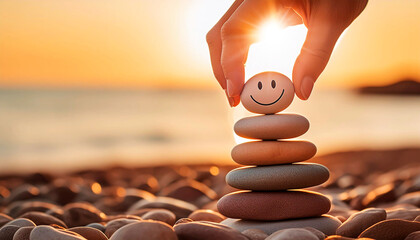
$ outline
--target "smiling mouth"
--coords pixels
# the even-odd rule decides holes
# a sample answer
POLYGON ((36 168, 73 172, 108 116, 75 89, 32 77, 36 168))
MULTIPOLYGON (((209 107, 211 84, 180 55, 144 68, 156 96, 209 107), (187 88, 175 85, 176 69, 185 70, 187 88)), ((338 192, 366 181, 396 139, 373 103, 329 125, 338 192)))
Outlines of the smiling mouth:
POLYGON ((279 101, 282 97, 284 93, 284 88, 281 94, 278 99, 271 103, 266 104, 262 103, 259 102, 254 99, 252 95, 250 95, 251 99, 256 103, 260 105, 267 106, 274 104, 279 101))

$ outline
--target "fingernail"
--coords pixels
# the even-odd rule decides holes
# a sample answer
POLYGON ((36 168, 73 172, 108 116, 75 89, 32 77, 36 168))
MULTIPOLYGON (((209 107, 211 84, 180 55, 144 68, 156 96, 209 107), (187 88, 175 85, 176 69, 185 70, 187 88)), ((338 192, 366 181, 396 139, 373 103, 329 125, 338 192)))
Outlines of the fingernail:
POLYGON ((227 80, 227 92, 229 97, 233 97, 234 93, 234 86, 232 81, 231 80, 227 80))
POLYGON ((301 90, 302 96, 303 96, 305 100, 307 100, 311 94, 314 84, 314 82, 312 78, 307 76, 303 78, 301 85, 301 90))

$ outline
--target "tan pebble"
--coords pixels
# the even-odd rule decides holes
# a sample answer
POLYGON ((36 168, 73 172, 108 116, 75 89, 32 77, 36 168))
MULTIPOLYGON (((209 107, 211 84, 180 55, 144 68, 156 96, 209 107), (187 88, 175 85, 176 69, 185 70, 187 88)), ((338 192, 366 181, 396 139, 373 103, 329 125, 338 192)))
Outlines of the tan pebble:
POLYGON ((13 240, 13 238, 14 234, 18 231, 20 227, 13 225, 9 225, 7 226, 3 226, 0 230, 0 239, 3 240, 13 240))
POLYGON ((273 115, 265 115, 243 118, 236 122, 234 126, 234 130, 237 135, 245 138, 254 139, 286 139, 298 137, 304 134, 309 128, 309 121, 304 117, 300 115, 294 114, 275 114, 273 115))
POLYGON ((32 226, 36 226, 36 224, 32 221, 28 219, 24 218, 19 218, 15 219, 11 221, 4 225, 5 226, 13 225, 14 226, 23 227, 32 226))
POLYGON ((355 213, 350 216, 337 230, 337 235, 356 238, 358 236, 366 229, 376 223, 385 220, 387 215, 385 209, 373 208, 369 208, 359 212, 355 213))
POLYGON ((311 232, 305 229, 301 228, 291 228, 287 229, 279 230, 270 235, 266 240, 297 240, 295 239, 304 240, 319 240, 319 238, 311 232))
POLYGON ((30 240, 44 240, 48 239, 71 240, 88 240, 76 233, 68 231, 56 229, 50 226, 41 225, 43 226, 38 226, 34 228, 31 232, 30 236, 30 240))
POLYGON ((387 219, 399 219, 413 221, 416 217, 420 215, 420 209, 394 209, 396 210, 387 211, 387 219))
POLYGON ((255 75, 246 82, 244 86, 240 97, 243 105, 250 112, 261 114, 271 114, 279 112, 283 110, 289 106, 293 100, 294 96, 294 87, 290 79, 282 74, 275 72, 264 72, 255 75))
POLYGON ((120 228, 126 225, 139 222, 139 220, 131 219, 127 219, 119 218, 121 219, 117 219, 109 221, 105 227, 105 233, 108 238, 109 238, 120 228))
POLYGON ((30 240, 30 235, 32 231, 35 227, 33 226, 29 226, 31 227, 22 227, 18 229, 15 233, 13 237, 13 240, 30 240))
POLYGON ((310 142, 304 141, 256 141, 252 142, 248 142, 237 145, 232 149, 231 154, 233 160, 239 164, 246 165, 270 165, 290 163, 298 162, 307 160, 311 158, 315 155, 316 151, 316 146, 310 142))
POLYGON ((153 208, 160 208, 166 209, 172 212, 176 215, 177 219, 185 217, 188 217, 193 211, 198 210, 196 206, 190 203, 180 200, 168 197, 155 197, 157 198, 153 200, 149 200, 143 199, 131 206, 127 213, 130 214, 140 209, 153 208))
POLYGON ((248 166, 235 169, 229 172, 226 176, 226 182, 231 186, 238 189, 262 191, 269 191, 306 188, 322 184, 329 179, 329 170, 322 165, 313 163, 296 163, 294 164, 290 164, 267 166, 248 166))
POLYGON ((420 231, 420 222, 392 219, 394 220, 385 220, 375 224, 364 231, 359 235, 359 238, 367 237, 370 238, 384 240, 390 240, 403 239, 411 233, 416 231, 420 231))
POLYGON ((189 215, 189 218, 193 220, 194 221, 206 221, 218 223, 225 219, 225 217, 221 214, 215 211, 206 209, 201 209, 195 211, 189 215))
POLYGON ((118 229, 112 236, 109 240, 138 240, 140 236, 147 236, 147 240, 159 240, 163 239, 168 240, 176 240, 178 239, 172 227, 165 223, 155 221, 147 220, 149 221, 144 221, 136 223, 129 224, 118 229))
POLYGON ((404 240, 419 240, 420 238, 420 231, 415 231, 417 232, 413 232, 408 235, 404 240))
POLYGON ((64 211, 63 216, 64 221, 67 225, 68 227, 83 226, 91 223, 104 221, 102 220, 106 218, 106 215, 101 211, 92 205, 87 203, 70 203, 63 208, 64 211))
POLYGON ((174 225, 186 223, 191 222, 193 222, 193 220, 189 218, 182 218, 178 220, 177 220, 175 224, 174 225))
POLYGON ((67 228, 66 224, 62 221, 59 219, 45 213, 30 211, 32 212, 27 212, 20 216, 22 218, 26 218, 31 220, 37 225, 48 225, 55 224, 62 227, 67 228))
POLYGON ((250 240, 240 232, 236 230, 221 224, 217 223, 210 222, 204 221, 196 221, 198 222, 193 222, 175 225, 174 229, 179 239, 197 239, 198 235, 200 240, 212 240, 216 239, 231 240, 250 240))
POLYGON ((147 220, 152 220, 161 221, 173 226, 176 220, 176 216, 171 211, 164 209, 156 209, 148 212, 143 215, 142 214, 142 219, 147 220))
POLYGON ((251 240, 263 240, 267 238, 269 236, 265 232, 259 229, 248 229, 244 231, 242 231, 242 234, 246 236, 251 240))
POLYGON ((82 236, 88 240, 108 240, 107 236, 104 233, 99 230, 95 228, 89 227, 75 227, 68 229, 68 230, 76 233, 82 236))

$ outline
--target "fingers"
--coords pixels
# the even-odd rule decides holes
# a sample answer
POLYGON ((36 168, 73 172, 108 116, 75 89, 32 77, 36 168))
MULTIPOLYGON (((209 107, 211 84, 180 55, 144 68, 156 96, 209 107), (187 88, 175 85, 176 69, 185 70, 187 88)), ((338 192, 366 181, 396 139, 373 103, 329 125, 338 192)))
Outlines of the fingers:
POLYGON ((315 82, 326 66, 332 53, 335 44, 342 32, 342 30, 335 29, 325 24, 319 24, 309 28, 306 38, 301 51, 295 62, 292 76, 296 95, 303 100, 307 100, 311 93, 315 82))
POLYGON ((228 10, 216 24, 208 33, 206 36, 206 39, 208 44, 213 72, 215 77, 223 89, 226 89, 226 81, 221 64, 222 41, 221 36, 221 28, 224 24, 244 0, 236 0, 228 10))

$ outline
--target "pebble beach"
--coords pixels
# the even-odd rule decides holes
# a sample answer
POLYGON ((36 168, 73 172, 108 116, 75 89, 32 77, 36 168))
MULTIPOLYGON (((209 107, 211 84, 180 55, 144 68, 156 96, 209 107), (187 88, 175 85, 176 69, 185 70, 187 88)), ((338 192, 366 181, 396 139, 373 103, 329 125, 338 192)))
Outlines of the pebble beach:
POLYGON ((302 225, 290 225, 269 233, 258 229, 248 228, 244 230, 228 227, 226 217, 218 212, 217 201, 224 195, 237 190, 226 184, 225 179, 226 174, 238 165, 217 166, 213 165, 200 165, 140 167, 136 168, 116 167, 78 171, 64 174, 44 173, 21 174, 3 174, 0 178, 0 240, 44 240, 49 239, 78 240, 185 239, 246 239, 250 240, 275 239, 402 239, 411 240, 420 238, 420 167, 418 163, 419 149, 401 149, 397 150, 341 152, 313 158, 311 162, 324 164, 330 171, 330 178, 325 184, 307 189, 321 193, 328 197, 332 203, 329 211, 324 217, 338 220, 340 224, 335 232, 326 234, 316 229, 302 225))

